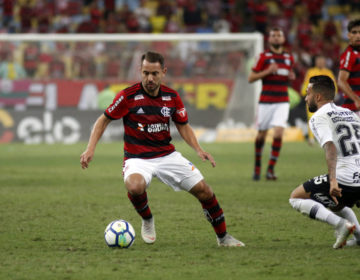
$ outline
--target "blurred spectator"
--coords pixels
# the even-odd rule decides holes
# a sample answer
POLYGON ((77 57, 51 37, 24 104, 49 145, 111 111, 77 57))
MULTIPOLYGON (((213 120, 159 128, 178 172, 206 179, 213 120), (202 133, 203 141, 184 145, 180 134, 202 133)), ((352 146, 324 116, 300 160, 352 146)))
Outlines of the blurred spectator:
POLYGON ((202 21, 202 12, 196 0, 188 0, 188 1, 184 8, 183 9, 183 20, 184 24, 186 27, 186 32, 196 32, 197 28, 201 27, 202 21))
MULTIPOLYGON (((143 33, 215 32, 264 32, 272 26, 280 26, 287 31, 288 46, 298 58, 295 68, 297 77, 292 86, 299 91, 304 73, 311 64, 311 56, 321 53, 326 55, 328 65, 333 71, 337 71, 339 53, 346 44, 347 24, 349 20, 354 18, 358 10, 360 0, 339 1, 307 0, 246 0, 242 1, 228 0, 172 0, 59 0, 55 1, 45 0, 0 0, 2 4, 1 32, 73 33, 143 33)), ((58 49, 58 42, 46 52, 35 43, 23 43, 16 47, 19 51, 19 63, 31 78, 50 77, 72 77, 83 78, 93 74, 100 78, 107 76, 121 79, 125 74, 120 69, 126 69, 137 45, 122 49, 124 45, 106 43, 102 52, 98 53, 77 48, 77 43, 64 44, 64 49, 58 49)), ((194 72, 196 66, 199 74, 205 59, 212 74, 225 75, 232 67, 222 67, 230 60, 218 60, 218 54, 211 54, 211 59, 206 58, 208 54, 198 58, 196 48, 210 48, 204 44, 200 44, 190 51, 187 46, 178 56, 172 46, 166 46, 166 50, 176 68, 173 72, 186 76, 194 72)), ((142 44, 141 48, 146 48, 149 44, 142 44)), ((0 47, 0 56, 5 54, 0 47)))
POLYGON ((168 0, 159 0, 157 8, 156 13, 158 16, 163 16, 168 20, 170 19, 173 13, 173 8, 171 2, 168 0))
POLYGON ((5 28, 10 28, 12 25, 13 20, 14 8, 15 0, 3 0, 3 18, 2 23, 5 28))
POLYGON ((321 19, 322 15, 322 8, 324 1, 325 0, 303 0, 303 1, 307 7, 307 14, 309 14, 309 19, 311 23, 317 26, 320 19, 321 19))
POLYGON ((149 19, 152 15, 152 11, 146 6, 146 2, 145 0, 141 0, 139 5, 140 6, 135 9, 134 13, 138 21, 139 25, 139 31, 145 33, 150 32, 151 28, 150 29, 150 24, 149 19))
POLYGON ((328 20, 325 23, 323 33, 323 37, 326 38, 331 39, 333 37, 338 38, 338 32, 336 24, 335 24, 333 16, 330 16, 328 20))
MULTIPOLYGON (((336 93, 337 91, 336 80, 334 75, 332 71, 328 68, 327 68, 325 56, 321 55, 318 55, 313 57, 313 67, 308 69, 305 76, 301 91, 301 96, 305 97, 307 93, 307 88, 311 77, 319 75, 326 75, 330 77, 334 82, 336 89, 336 93)), ((315 143, 314 136, 308 126, 308 133, 304 135, 310 145, 312 145, 315 143)), ((308 108, 306 106, 307 116, 307 121, 309 121, 313 114, 309 112, 308 108)))
POLYGON ((0 63, 0 78, 3 79, 13 80, 26 77, 26 73, 23 67, 18 63, 14 60, 13 53, 9 52, 6 57, 4 61, 0 63))
POLYGON ((21 6, 19 15, 20 17, 20 25, 21 29, 19 30, 23 33, 27 33, 31 31, 32 25, 32 19, 34 15, 34 11, 32 7, 31 2, 30 0, 26 0, 24 5, 21 6))
POLYGON ((260 32, 264 34, 266 33, 267 21, 267 17, 268 9, 266 3, 260 0, 254 0, 253 9, 255 16, 255 29, 260 32))
POLYGON ((24 52, 24 67, 29 77, 34 77, 37 70, 37 68, 39 60, 40 55, 40 51, 39 47, 37 43, 30 43, 25 47, 24 52))

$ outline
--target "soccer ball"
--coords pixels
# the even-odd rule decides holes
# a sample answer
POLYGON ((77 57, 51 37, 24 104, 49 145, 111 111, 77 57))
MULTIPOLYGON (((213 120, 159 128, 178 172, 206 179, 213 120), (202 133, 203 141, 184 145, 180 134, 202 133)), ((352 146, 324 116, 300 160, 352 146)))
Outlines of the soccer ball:
POLYGON ((110 247, 129 248, 134 243, 135 237, 135 233, 134 229, 130 223, 124 220, 115 220, 110 223, 106 228, 104 234, 105 241, 108 246, 110 247))

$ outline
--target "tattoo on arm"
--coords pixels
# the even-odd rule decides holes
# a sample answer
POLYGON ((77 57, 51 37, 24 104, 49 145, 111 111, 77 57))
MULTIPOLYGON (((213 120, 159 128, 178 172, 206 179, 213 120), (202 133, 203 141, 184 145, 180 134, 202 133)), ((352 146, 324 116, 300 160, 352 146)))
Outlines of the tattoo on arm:
POLYGON ((330 180, 336 178, 336 173, 337 155, 337 151, 335 146, 333 142, 329 141, 330 142, 325 143, 324 147, 325 151, 326 160, 328 168, 329 178, 330 180))

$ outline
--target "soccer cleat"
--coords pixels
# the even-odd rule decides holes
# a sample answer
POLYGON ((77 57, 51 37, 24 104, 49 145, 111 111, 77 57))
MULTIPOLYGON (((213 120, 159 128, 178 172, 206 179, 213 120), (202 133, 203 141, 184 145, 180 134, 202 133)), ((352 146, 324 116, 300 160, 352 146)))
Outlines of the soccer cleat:
POLYGON ((141 235, 145 243, 150 244, 154 243, 156 239, 156 234, 155 229, 154 218, 150 218, 152 219, 144 220, 144 219, 142 220, 141 235))
POLYGON ((351 238, 353 239, 348 239, 346 242, 345 246, 348 247, 360 246, 360 240, 356 240, 355 238, 351 238))
POLYGON ((236 239, 229 234, 228 233, 222 238, 217 238, 218 246, 225 247, 245 247, 245 244, 242 242, 236 239))
POLYGON ((254 173, 252 178, 253 178, 254 181, 259 181, 260 179, 260 174, 254 173))
POLYGON ((271 171, 267 171, 266 178, 268 180, 277 180, 277 176, 271 171))
POLYGON ((338 227, 336 229, 336 233, 337 237, 336 241, 333 246, 334 249, 339 249, 345 246, 347 242, 346 242, 348 237, 353 233, 356 227, 355 224, 348 222, 350 221, 346 221, 341 223, 340 223, 338 227))

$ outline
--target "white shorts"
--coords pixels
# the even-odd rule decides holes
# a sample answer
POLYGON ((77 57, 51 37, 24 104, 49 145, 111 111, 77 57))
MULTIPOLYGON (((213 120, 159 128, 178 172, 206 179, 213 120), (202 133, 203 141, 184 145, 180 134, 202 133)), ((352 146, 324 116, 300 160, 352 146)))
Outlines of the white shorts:
POLYGON ((171 187, 176 191, 184 190, 188 191, 199 182, 204 179, 204 178, 198 169, 188 160, 182 156, 179 152, 176 151, 166 156, 152 159, 143 159, 133 158, 125 160, 123 169, 124 181, 126 180, 128 176, 135 173, 140 174, 144 177, 147 187, 150 185, 153 176, 157 177, 161 181, 171 187))
POLYGON ((272 127, 286 127, 289 115, 290 105, 287 101, 283 103, 264 104, 262 103, 258 104, 258 109, 257 126, 259 131, 267 130, 271 128, 272 127))

